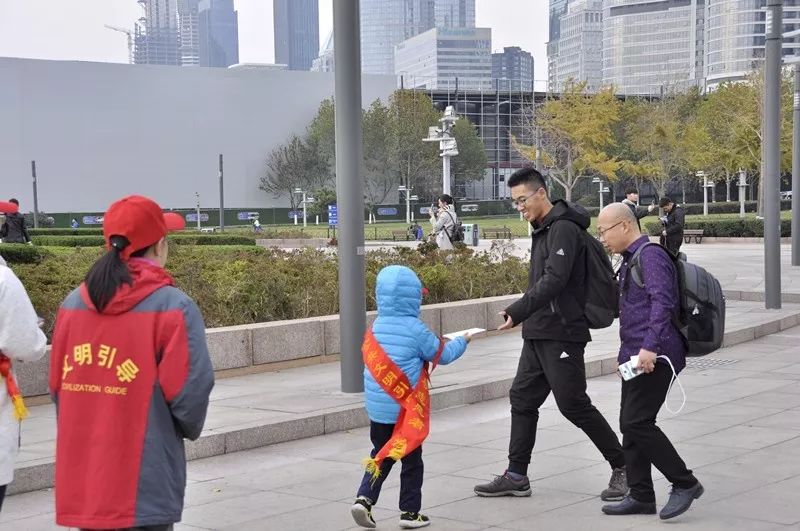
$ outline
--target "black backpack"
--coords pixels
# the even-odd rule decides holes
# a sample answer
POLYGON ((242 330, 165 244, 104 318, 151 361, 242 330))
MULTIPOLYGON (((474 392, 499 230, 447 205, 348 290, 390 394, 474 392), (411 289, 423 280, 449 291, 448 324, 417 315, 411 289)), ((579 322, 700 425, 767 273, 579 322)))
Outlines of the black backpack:
POLYGON ((444 229, 445 234, 447 235, 451 243, 464 242, 465 238, 465 233, 463 225, 459 219, 457 222, 450 212, 446 212, 451 218, 454 222, 453 234, 451 235, 444 229))
POLYGON ((585 229, 576 223, 581 228, 580 233, 585 245, 585 280, 586 302, 584 308, 584 314, 590 329, 600 329, 609 327, 619 315, 619 285, 608 254, 602 244, 585 229))
POLYGON ((644 286, 640 256, 641 250, 650 245, 655 245, 662 248, 674 263, 678 278, 680 309, 672 321, 680 331, 687 348, 687 356, 703 356, 721 348, 724 339, 726 304, 724 295, 719 281, 703 268, 688 262, 683 254, 676 256, 661 245, 650 242, 641 246, 631 258, 629 267, 630 277, 640 288, 644 286))

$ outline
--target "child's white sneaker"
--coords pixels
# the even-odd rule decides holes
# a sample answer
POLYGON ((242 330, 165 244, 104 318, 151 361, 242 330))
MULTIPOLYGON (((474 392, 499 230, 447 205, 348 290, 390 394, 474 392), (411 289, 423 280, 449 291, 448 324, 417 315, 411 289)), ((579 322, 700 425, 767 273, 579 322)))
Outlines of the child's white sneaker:
POLYGON ((420 513, 403 512, 400 517, 399 527, 406 529, 413 529, 425 527, 430 525, 430 519, 426 516, 420 513))
POLYGON ((377 528, 376 523, 371 513, 372 504, 370 500, 363 496, 359 496, 355 501, 351 508, 351 514, 355 522, 362 527, 372 529, 377 528))

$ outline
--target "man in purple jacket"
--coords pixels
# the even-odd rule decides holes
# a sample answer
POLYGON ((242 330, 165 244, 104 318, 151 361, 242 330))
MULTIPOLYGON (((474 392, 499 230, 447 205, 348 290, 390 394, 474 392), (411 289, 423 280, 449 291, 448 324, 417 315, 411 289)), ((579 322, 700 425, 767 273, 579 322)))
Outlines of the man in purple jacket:
POLYGON ((644 373, 622 383, 620 421, 626 464, 629 493, 620 503, 603 506, 603 512, 610 515, 655 514, 656 508, 651 469, 651 463, 673 484, 669 499, 659 514, 661 519, 673 518, 688 510, 694 500, 704 493, 703 487, 690 471, 667 437, 656 425, 656 416, 665 399, 673 377, 673 369, 679 373, 685 366, 686 348, 680 332, 672 321, 679 308, 677 273, 672 259, 660 246, 652 245, 642 249, 639 258, 643 283, 641 288, 629 278, 631 258, 637 250, 648 243, 648 237, 641 234, 635 217, 627 205, 614 202, 601 212, 598 221, 598 233, 601 241, 609 251, 622 254, 624 259, 620 272, 620 333, 621 345, 618 361, 621 365, 638 354, 638 369, 644 373))

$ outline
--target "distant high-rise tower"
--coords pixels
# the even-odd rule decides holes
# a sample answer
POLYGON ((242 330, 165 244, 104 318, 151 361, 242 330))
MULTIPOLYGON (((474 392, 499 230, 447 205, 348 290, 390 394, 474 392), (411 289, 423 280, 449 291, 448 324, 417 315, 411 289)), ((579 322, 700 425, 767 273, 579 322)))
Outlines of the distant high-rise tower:
POLYGON ((505 47, 503 53, 492 53, 492 80, 498 90, 525 91, 532 91, 533 83, 534 60, 531 54, 518 47, 505 47))
POLYGON ((318 0, 273 0, 275 63, 288 65, 290 70, 310 70, 312 63, 319 51, 319 23, 318 0))
POLYGON ((361 0, 360 5, 362 72, 366 74, 380 74, 391 75, 395 73, 395 47, 404 41, 434 28, 475 28, 475 0, 361 0))
MULTIPOLYGON (((703 86, 704 79, 705 0, 686 0, 670 2, 654 2, 650 0, 604 0, 603 5, 603 43, 602 56, 604 85, 613 85, 620 94, 658 94, 685 90, 691 86, 703 86)), ((730 25, 725 31, 732 31, 736 25, 730 25)))
POLYGON ((198 4, 200 0, 178 0, 177 8, 178 12, 180 63, 183 66, 194 66, 198 65, 200 60, 199 53, 198 4))
POLYGON ((199 41, 199 66, 214 67, 226 67, 239 63, 238 28, 238 14, 234 7, 233 0, 200 0, 198 11, 199 41))
POLYGON ((549 91, 560 92, 570 80, 577 82, 586 82, 590 91, 598 90, 602 85, 603 0, 570 0, 565 11, 558 16, 558 37, 556 41, 550 41, 558 44, 548 47, 548 65, 549 91))
POLYGON ((441 28, 475 28, 475 0, 435 0, 435 26, 441 28))
POLYGON ((144 16, 135 24, 135 43, 134 62, 138 64, 181 65, 181 55, 179 47, 179 32, 176 0, 137 0, 144 10, 144 16))
POLYGON ((561 16, 566 14, 569 0, 549 0, 549 39, 547 45, 548 67, 548 76, 549 86, 555 87, 558 67, 558 61, 559 39, 561 34, 560 27, 561 16))

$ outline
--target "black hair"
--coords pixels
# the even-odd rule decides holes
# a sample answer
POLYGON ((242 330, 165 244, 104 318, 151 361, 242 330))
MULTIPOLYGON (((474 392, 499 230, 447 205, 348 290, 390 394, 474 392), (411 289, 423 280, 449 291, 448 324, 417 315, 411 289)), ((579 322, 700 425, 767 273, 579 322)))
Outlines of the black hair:
POLYGON ((659 203, 659 207, 662 208, 668 205, 674 201, 668 196, 665 196, 660 199, 659 203))
MULTIPOLYGON (((124 284, 132 285, 133 281, 127 266, 122 260, 120 254, 130 243, 128 239, 123 236, 116 235, 109 238, 111 249, 93 264, 84 279, 89 297, 97 310, 102 313, 117 291, 124 284)), ((150 246, 132 253, 132 256, 143 256, 150 246)))
POLYGON ((453 197, 448 194, 442 194, 437 198, 441 201, 447 204, 452 205, 454 202, 453 197))
POLYGON ((639 192, 637 188, 633 187, 629 187, 625 189, 625 192, 624 192, 626 196, 632 194, 638 194, 639 192))
POLYGON ((19 201, 15 198, 11 198, 9 201, 9 202, 14 204, 18 206, 19 206, 19 201))
POLYGON ((523 168, 513 173, 509 178, 506 185, 510 188, 522 184, 527 184, 532 191, 542 187, 547 192, 547 185, 544 178, 539 171, 533 168, 523 168))

